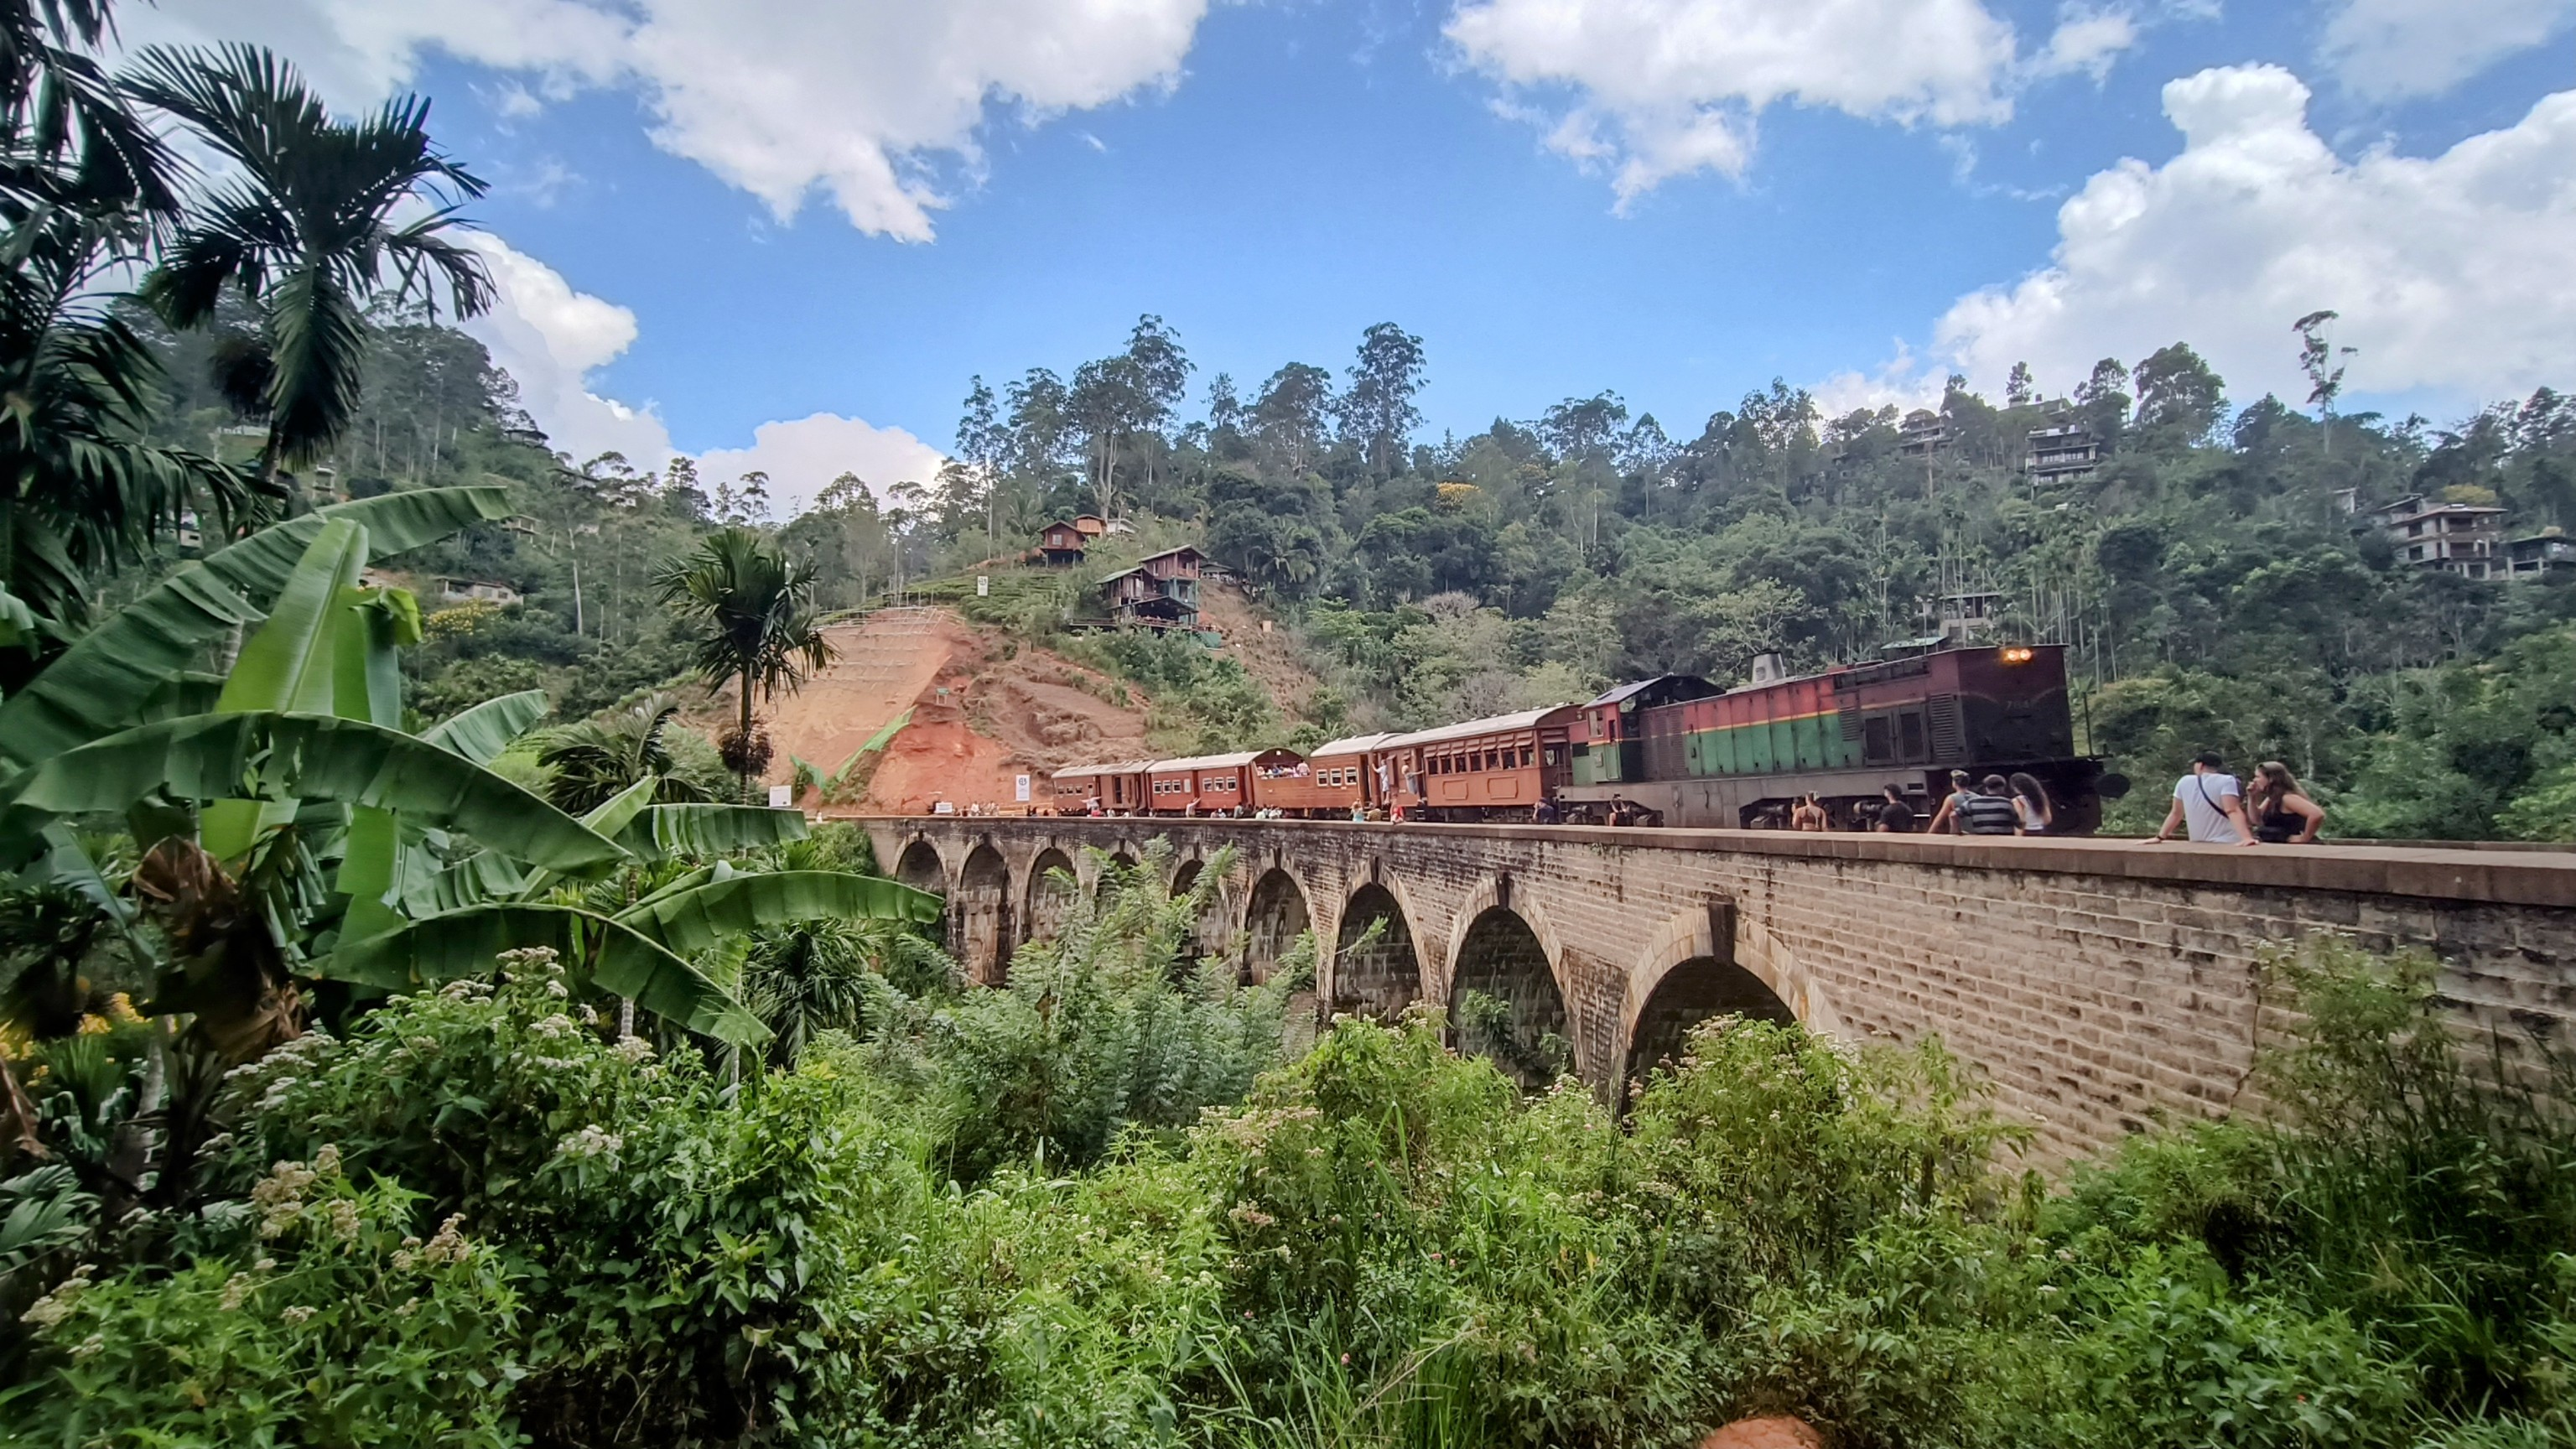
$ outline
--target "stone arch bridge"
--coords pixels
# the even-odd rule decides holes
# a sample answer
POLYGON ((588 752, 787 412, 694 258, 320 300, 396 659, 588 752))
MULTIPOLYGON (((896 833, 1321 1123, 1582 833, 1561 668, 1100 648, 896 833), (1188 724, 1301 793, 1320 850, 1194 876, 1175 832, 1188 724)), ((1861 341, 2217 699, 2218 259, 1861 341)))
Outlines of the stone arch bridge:
POLYGON ((2110 841, 1232 820, 878 818, 865 822, 882 866, 907 883, 946 895, 951 946, 978 982, 1003 981, 1016 946, 1051 934, 1108 861, 1160 861, 1180 890, 1231 851, 1199 930, 1203 950, 1232 953, 1257 978, 1309 927, 1319 942, 1317 997, 1325 1011, 1388 1014, 1421 1003, 1446 1012, 1460 1045, 1489 1052, 1531 1082, 1568 1067, 1606 1096, 1672 1049, 1693 1022, 1723 1011, 1787 1020, 1839 1038, 1913 1040, 1934 1033, 1993 1078, 2003 1107, 2035 1125, 2045 1161, 2096 1149, 2159 1114, 2222 1113, 2241 1095, 2268 1009, 2257 990, 2262 952, 2319 931, 2340 931, 2375 949, 2422 945, 2445 963, 2444 991, 2476 1028, 2501 1030, 2508 1042, 2562 1036, 2576 1009, 2576 853, 2342 846, 2238 848, 2110 841))

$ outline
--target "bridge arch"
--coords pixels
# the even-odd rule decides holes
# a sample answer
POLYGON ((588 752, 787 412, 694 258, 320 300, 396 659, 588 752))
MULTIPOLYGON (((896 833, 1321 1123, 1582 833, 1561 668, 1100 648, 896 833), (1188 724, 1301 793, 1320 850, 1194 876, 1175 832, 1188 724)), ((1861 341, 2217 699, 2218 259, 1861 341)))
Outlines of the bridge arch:
POLYGON ((1425 995, 1425 973, 1415 945, 1414 916, 1398 883, 1373 880, 1364 882, 1343 906, 1336 926, 1327 1015, 1352 1014, 1390 1020, 1425 995), (1360 944, 1373 925, 1384 923, 1379 939, 1364 946, 1360 944))
POLYGON ((1137 872, 1139 861, 1132 848, 1123 842, 1115 845, 1107 858, 1098 862, 1089 889, 1089 895, 1096 901, 1114 878, 1124 875, 1132 876, 1137 872))
POLYGON ((936 847, 926 839, 916 838, 905 845, 897 862, 895 876, 899 883, 924 891, 945 896, 949 891, 946 867, 936 847))
MULTIPOLYGON (((1191 946, 1196 955, 1203 957, 1220 955, 1233 943, 1235 932, 1234 894, 1226 880, 1219 878, 1209 882, 1209 896, 1197 915, 1191 946)), ((1178 862, 1173 872, 1169 894, 1176 900, 1187 896, 1198 886, 1207 867, 1206 860, 1195 857, 1178 862)))
POLYGON ((1799 1013, 1768 972, 1738 960, 1731 906, 1714 901, 1705 909, 1676 914, 1659 929, 1630 972, 1622 1013, 1621 1093, 1667 1058, 1679 1058, 1691 1028, 1710 1017, 1732 1015, 1784 1025, 1799 1022, 1799 1013))
POLYGON ((1586 1060, 1583 1045, 1574 1029, 1560 965, 1564 958, 1560 938, 1542 908, 1513 892, 1506 880, 1496 879, 1478 891, 1455 918, 1449 962, 1447 1004, 1452 1039, 1463 1053, 1488 1056, 1527 1091, 1544 1089, 1561 1072, 1581 1072, 1586 1060))
POLYGON ((1059 934, 1081 891, 1076 863, 1063 849, 1051 845, 1040 851, 1030 865, 1023 893, 1025 927, 1022 938, 1028 941, 1051 939, 1059 934))
POLYGON ((1305 888, 1284 868, 1273 866, 1258 876, 1247 895, 1240 938, 1243 948, 1244 972, 1251 981, 1261 983, 1313 921, 1305 888))
POLYGON ((1009 955, 1013 945, 1013 918, 1010 870, 1002 854, 988 842, 976 844, 961 868, 958 888, 951 900, 949 914, 953 950, 972 981, 997 986, 1006 979, 1009 955))

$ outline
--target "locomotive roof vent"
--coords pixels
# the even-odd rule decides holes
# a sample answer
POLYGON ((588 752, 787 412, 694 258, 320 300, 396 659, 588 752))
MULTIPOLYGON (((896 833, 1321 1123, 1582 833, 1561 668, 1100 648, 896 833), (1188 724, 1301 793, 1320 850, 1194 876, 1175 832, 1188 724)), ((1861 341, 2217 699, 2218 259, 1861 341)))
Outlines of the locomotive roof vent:
POLYGON ((1757 685, 1779 682, 1789 677, 1789 672, 1782 656, 1775 652, 1767 652, 1755 656, 1751 663, 1751 681, 1757 685))

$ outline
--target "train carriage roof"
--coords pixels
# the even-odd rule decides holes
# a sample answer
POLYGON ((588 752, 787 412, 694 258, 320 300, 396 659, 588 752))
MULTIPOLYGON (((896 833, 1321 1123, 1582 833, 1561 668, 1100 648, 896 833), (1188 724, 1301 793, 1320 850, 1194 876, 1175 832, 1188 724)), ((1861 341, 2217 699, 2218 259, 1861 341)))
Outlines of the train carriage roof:
POLYGON ((1699 676, 1673 673, 1661 675, 1617 686, 1586 703, 1586 708, 1614 705, 1642 696, 1641 704, 1656 704, 1711 697, 1723 692, 1720 687, 1699 676))
POLYGON ((1144 767, 1154 773, 1167 773, 1191 770, 1226 769, 1250 765, 1262 760, 1283 756, 1293 759, 1303 759, 1293 751, 1275 748, 1264 750, 1179 758, 1153 762, 1144 767))
POLYGON ((1391 736, 1380 741, 1376 748, 1409 748, 1532 729, 1567 711, 1579 707, 1572 705, 1557 705, 1544 708, 1453 724, 1413 733, 1391 736))
POLYGON ((1399 737, 1389 731, 1329 741, 1317 746, 1309 755, 1310 759, 1334 756, 1363 755, 1399 737))
POLYGON ((1151 769, 1153 761, 1133 760, 1069 767, 1053 772, 1051 778, 1058 780, 1101 777, 1139 773, 1151 769))

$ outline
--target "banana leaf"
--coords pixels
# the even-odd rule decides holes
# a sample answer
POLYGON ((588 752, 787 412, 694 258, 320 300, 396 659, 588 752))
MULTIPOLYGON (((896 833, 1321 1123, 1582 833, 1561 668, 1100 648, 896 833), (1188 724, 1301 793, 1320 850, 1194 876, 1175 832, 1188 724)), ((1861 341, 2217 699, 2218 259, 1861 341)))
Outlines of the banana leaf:
POLYGON ((649 936, 629 926, 575 907, 516 902, 484 904, 424 918, 398 930, 347 944, 316 964, 317 973, 325 978, 396 991, 416 991, 450 979, 488 974, 502 951, 549 945, 575 970, 585 969, 597 989, 634 999, 641 1008, 738 1047, 765 1042, 772 1033, 738 1001, 649 936))
POLYGON ((741 874, 676 893, 663 893, 618 913, 614 918, 678 954, 694 954, 757 928, 828 919, 884 919, 924 923, 937 919, 943 906, 937 898, 884 878, 829 871, 793 871, 741 874))
POLYGON ((367 554, 367 529, 353 519, 331 519, 290 571, 265 622, 244 643, 216 707, 218 712, 289 711, 313 714, 334 713, 335 638, 346 609, 343 594, 354 588, 367 554))
POLYGON ((180 799, 217 800, 240 795, 256 762, 265 794, 394 810, 417 824, 465 832, 486 848, 534 865, 570 873, 586 872, 630 859, 620 847, 500 775, 402 732, 338 717, 262 712, 195 716, 138 727, 63 754, 0 785, 0 842, 39 830, 46 817, 123 810, 155 791, 180 799))
POLYGON ((10 592, 4 585, 0 585, 0 646, 30 646, 42 627, 32 609, 10 592))
POLYGON ((343 504, 271 526, 200 561, 182 565, 165 580, 79 638, 30 684, 0 703, 0 764, 26 766, 138 723, 145 704, 167 679, 197 663, 203 650, 238 626, 255 625, 313 541, 335 520, 352 519, 366 526, 371 560, 420 548, 477 521, 509 516, 508 491, 498 486, 409 491, 343 504))
MULTIPOLYGON (((478 850, 441 868, 406 873, 402 898, 405 912, 414 917, 422 917, 480 904, 515 899, 529 892, 528 879, 516 867, 492 851, 478 850)), ((419 852, 406 852, 404 858, 407 865, 419 852)))
MULTIPOLYGON (((335 519, 326 525, 290 572, 266 621, 248 637, 217 701, 214 712, 293 711, 308 714, 349 713, 335 708, 340 636, 352 622, 344 597, 353 590, 366 556, 366 529, 352 519, 335 519)), ((201 817, 201 842, 208 853, 223 861, 245 856, 265 827, 284 823, 276 803, 226 798, 210 802, 201 817)), ((361 872, 390 877, 390 854, 361 872)), ((390 851, 389 833, 380 842, 390 851)))
POLYGON ((544 690, 531 690, 499 697, 480 703, 420 733, 425 741, 479 764, 489 764, 552 710, 544 690))
POLYGON ((706 856, 768 846, 807 838, 807 824, 802 811, 756 806, 686 803, 652 805, 611 837, 638 857, 653 861, 678 856, 706 856))

